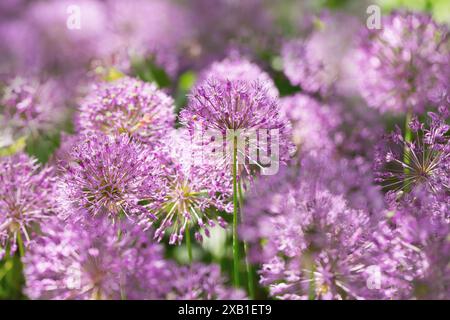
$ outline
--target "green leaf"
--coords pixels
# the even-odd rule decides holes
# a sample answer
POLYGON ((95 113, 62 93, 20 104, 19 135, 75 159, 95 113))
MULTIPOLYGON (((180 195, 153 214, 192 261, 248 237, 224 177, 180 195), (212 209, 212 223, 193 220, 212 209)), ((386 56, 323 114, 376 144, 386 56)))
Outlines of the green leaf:
POLYGON ((21 151, 25 148, 27 139, 27 136, 23 136, 19 138, 13 143, 13 144, 6 147, 0 148, 0 157, 9 156, 21 151))
POLYGON ((157 66, 153 59, 138 59, 134 58, 136 59, 132 59, 132 71, 137 77, 146 82, 153 82, 157 84, 161 88, 169 87, 171 84, 170 78, 163 68, 157 66))

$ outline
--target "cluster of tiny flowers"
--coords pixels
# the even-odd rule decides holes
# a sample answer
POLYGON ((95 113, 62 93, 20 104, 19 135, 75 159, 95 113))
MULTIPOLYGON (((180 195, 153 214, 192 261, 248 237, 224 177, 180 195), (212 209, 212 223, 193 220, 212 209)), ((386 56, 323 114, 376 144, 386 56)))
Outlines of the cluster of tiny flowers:
POLYGON ((90 96, 82 103, 78 120, 78 125, 80 133, 87 134, 91 133, 96 134, 100 133, 111 134, 119 134, 126 133, 138 141, 148 144, 156 141, 160 138, 165 136, 173 126, 175 120, 173 99, 168 96, 159 90, 155 84, 151 84, 135 79, 126 77, 110 83, 101 84, 95 88, 90 96))
POLYGON ((196 162, 196 158, 192 147, 193 143, 188 139, 189 135, 187 130, 180 129, 171 134, 167 140, 165 154, 158 158, 156 166, 161 170, 159 174, 152 174, 159 179, 158 187, 147 199, 150 203, 146 206, 156 217, 158 226, 155 232, 155 238, 161 241, 166 231, 170 233, 169 244, 182 243, 185 232, 190 232, 189 228, 194 229, 196 241, 202 242, 203 237, 202 233, 208 237, 211 235, 209 229, 217 224, 226 229, 227 222, 217 213, 218 210, 231 212, 231 208, 228 200, 231 196, 231 179, 229 174, 210 165, 202 165, 196 162))
POLYGON ((267 87, 260 82, 246 82, 238 80, 221 82, 212 77, 204 83, 195 88, 189 98, 188 106, 182 112, 180 117, 181 121, 191 133, 206 136, 210 132, 220 136, 219 139, 206 138, 201 140, 201 147, 215 152, 218 166, 225 168, 232 168, 234 151, 237 153, 240 174, 251 172, 253 167, 257 166, 257 169, 262 169, 261 163, 249 149, 258 150, 259 160, 265 157, 271 157, 280 162, 288 160, 293 149, 290 139, 291 127, 289 121, 281 114, 278 101, 267 93, 267 87), (248 139, 250 147, 246 149, 246 145, 238 142, 248 139), (278 156, 275 150, 271 150, 271 145, 276 145, 278 149, 278 156))
POLYGON ((333 140, 332 135, 337 129, 340 122, 339 116, 330 105, 322 105, 316 100, 310 96, 299 93, 295 95, 282 98, 280 103, 282 112, 290 121, 292 125, 292 137, 293 141, 299 148, 298 152, 323 152, 335 148, 335 144, 333 140))
POLYGON ((369 245, 366 240, 369 221, 369 216, 362 211, 350 210, 346 205, 342 197, 335 196, 325 190, 311 191, 310 195, 307 190, 297 190, 291 189, 286 200, 280 207, 282 214, 275 214, 264 223, 271 223, 270 232, 266 224, 263 228, 269 232, 266 236, 268 242, 264 250, 268 253, 272 251, 273 255, 264 260, 261 269, 261 284, 269 286, 271 295, 283 299, 335 299, 358 298, 363 297, 365 288, 367 264, 364 254, 369 245))
POLYGON ((384 292, 385 298, 394 299, 444 299, 448 297, 450 282, 448 264, 450 249, 448 236, 450 227, 448 213, 450 203, 429 192, 425 189, 417 188, 399 200, 395 197, 387 196, 389 207, 385 212, 385 218, 377 221, 372 236, 372 246, 370 250, 370 258, 379 270, 378 288, 384 292))
POLYGON ((287 77, 293 85, 297 85, 307 92, 316 93, 323 95, 327 95, 331 92, 337 89, 347 89, 348 85, 347 82, 352 81, 349 69, 350 62, 346 59, 346 55, 352 46, 354 30, 358 30, 358 23, 354 18, 341 14, 336 14, 324 13, 315 20, 314 32, 306 39, 295 39, 285 42, 282 49, 283 70, 287 77), (335 88, 338 83, 343 88, 335 88))
POLYGON ((266 86, 267 93, 271 96, 275 97, 279 96, 279 92, 270 76, 257 65, 244 58, 240 57, 236 53, 229 55, 231 56, 219 62, 212 63, 210 67, 203 71, 198 81, 199 83, 204 82, 213 77, 217 81, 224 83, 228 80, 231 81, 243 81, 248 83, 257 82, 257 81, 266 86))
POLYGON ((242 300, 246 298, 245 294, 242 290, 229 288, 224 285, 224 279, 218 267, 214 265, 206 265, 198 263, 190 266, 179 267, 176 271, 178 276, 172 281, 172 288, 167 297, 168 299, 191 300, 242 300))
POLYGON ((78 214, 84 210, 90 215, 108 216, 114 221, 123 216, 133 219, 146 218, 148 211, 138 202, 146 196, 144 186, 150 183, 146 179, 152 179, 151 172, 153 156, 148 152, 144 146, 134 141, 126 134, 116 136, 107 136, 103 135, 93 136, 86 136, 85 140, 74 147, 71 153, 69 165, 61 167, 63 172, 59 186, 60 201, 66 209, 70 216, 78 214), (76 210, 69 209, 74 207, 76 210))
POLYGON ((449 167, 450 157, 449 126, 441 114, 437 114, 430 112, 427 125, 419 122, 417 118, 413 118, 409 125, 412 132, 415 137, 413 141, 406 141, 402 135, 401 130, 397 127, 395 131, 386 138, 387 142, 380 145, 375 160, 375 166, 377 177, 377 181, 381 182, 387 190, 406 190, 420 186, 424 186, 434 193, 448 193, 450 189, 449 167))
POLYGON ((22 77, 16 77, 9 80, 3 89, 0 101, 0 129, 9 131, 12 135, 11 139, 18 135, 25 135, 31 133, 36 133, 37 130, 49 128, 57 122, 58 118, 62 118, 62 110, 61 105, 63 102, 63 97, 61 93, 61 88, 55 82, 51 81, 42 82, 37 79, 33 80, 22 77))
POLYGON ((55 177, 51 168, 41 168, 37 163, 37 161, 22 153, 7 157, 0 158, 0 258, 6 253, 14 254, 19 246, 28 246, 40 223, 44 221, 54 214, 51 209, 55 207, 55 177))
POLYGON ((67 223, 57 218, 55 218, 42 226, 43 235, 37 238, 24 259, 25 273, 27 280, 26 292, 29 297, 35 299, 119 299, 123 298, 132 299, 162 299, 169 286, 163 286, 171 274, 163 257, 161 249, 156 244, 147 244, 145 234, 140 233, 132 228, 121 227, 121 235, 118 239, 118 226, 113 227, 104 220, 90 220, 82 225, 78 223, 67 223))
POLYGON ((0 147, 0 298, 22 297, 33 299, 192 300, 215 299, 450 299, 450 106, 449 85, 450 51, 447 26, 438 24, 428 14, 413 12, 385 13, 377 30, 344 13, 324 11, 315 16, 305 4, 289 4, 284 1, 179 0, 81 0, 76 3, 65 0, 30 1, 20 0, 0 2, 0 147), (300 17, 292 8, 302 8, 302 21, 290 24, 286 16, 300 17))
POLYGON ((69 223, 54 217, 42 226, 42 235, 36 238, 33 245, 24 257, 25 275, 27 279, 26 294, 33 299, 139 299, 208 299, 245 298, 244 294, 237 290, 227 288, 218 268, 214 266, 195 265, 195 273, 188 267, 180 266, 163 258, 163 248, 157 244, 148 243, 149 234, 129 224, 117 225, 113 227, 104 219, 86 219, 83 224, 69 223))
POLYGON ((448 89, 449 81, 448 77, 450 50, 448 43, 448 26, 438 25, 429 15, 418 13, 408 13, 396 13, 383 17, 381 23, 383 28, 379 30, 366 30, 362 33, 360 47, 357 57, 361 74, 360 81, 361 93, 369 105, 383 112, 389 111, 399 113, 411 111, 422 113, 430 102, 430 94, 439 88, 448 89))

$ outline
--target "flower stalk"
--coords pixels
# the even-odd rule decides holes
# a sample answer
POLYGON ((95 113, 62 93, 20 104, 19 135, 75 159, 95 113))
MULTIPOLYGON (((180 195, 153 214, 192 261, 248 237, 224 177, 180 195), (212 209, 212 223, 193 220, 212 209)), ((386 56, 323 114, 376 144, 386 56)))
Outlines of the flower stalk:
POLYGON ((238 220, 238 205, 237 170, 237 137, 234 137, 233 142, 233 166, 232 170, 233 182, 233 232, 232 230, 233 236, 233 283, 235 287, 239 287, 240 282, 239 275, 239 247, 237 230, 238 220))

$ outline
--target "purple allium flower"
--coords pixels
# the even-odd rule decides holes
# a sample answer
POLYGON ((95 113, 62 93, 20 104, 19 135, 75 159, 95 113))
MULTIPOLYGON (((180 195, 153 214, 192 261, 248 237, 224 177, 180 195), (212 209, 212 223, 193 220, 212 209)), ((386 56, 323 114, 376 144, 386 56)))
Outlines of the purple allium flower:
POLYGON ((346 99, 342 101, 337 101, 331 105, 339 115, 341 121, 334 138, 339 154, 351 157, 360 156, 365 158, 371 162, 374 156, 374 147, 381 139, 385 131, 383 120, 379 112, 366 106, 358 99, 355 101, 346 99))
POLYGON ((391 286, 387 288, 388 297, 396 299, 447 299, 450 295, 450 271, 448 263, 450 259, 450 243, 449 239, 450 229, 450 204, 448 197, 443 198, 430 193, 423 189, 417 188, 399 201, 391 201, 391 207, 387 214, 387 218, 379 226, 374 238, 374 243, 378 248, 374 257, 378 262, 382 271, 382 282, 391 286))
POLYGON ((80 132, 85 134, 92 133, 119 134, 126 133, 135 139, 145 144, 150 145, 157 143, 159 139, 167 134, 174 124, 175 116, 173 99, 168 96, 157 88, 155 84, 151 84, 135 79, 126 77, 111 83, 99 84, 88 98, 82 103, 78 120, 78 128, 80 132))
POLYGON ((437 193, 443 192, 448 193, 450 189, 449 185, 450 179, 449 175, 450 157, 449 126, 441 115, 429 112, 429 117, 428 124, 420 123, 418 119, 414 117, 409 125, 414 137, 413 141, 409 142, 404 139, 400 129, 396 126, 396 130, 387 137, 385 142, 379 146, 374 165, 375 167, 377 181, 382 183, 387 190, 406 191, 417 186, 422 185, 432 192, 437 193))
POLYGON ((244 208, 245 221, 240 235, 252 244, 263 243, 262 248, 253 252, 256 258, 262 262, 261 275, 261 284, 269 287, 271 296, 284 299, 347 299, 364 298, 366 289, 366 269, 369 265, 366 259, 366 254, 371 224, 369 215, 363 210, 356 210, 349 207, 343 197, 329 191, 320 178, 316 180, 311 168, 302 166, 300 169, 292 167, 275 176, 263 177, 256 183, 255 188, 251 191, 244 208))
POLYGON ((27 280, 25 293, 33 299, 163 299, 169 287, 169 278, 171 271, 163 257, 161 248, 157 244, 148 243, 148 235, 131 227, 118 226, 112 227, 105 219, 95 219, 86 224, 70 223, 58 219, 54 219, 43 226, 42 231, 43 235, 37 239, 24 258, 24 272, 27 280))
POLYGON ((282 162, 288 159, 292 150, 292 145, 290 141, 290 123, 280 114, 278 100, 268 95, 265 85, 259 82, 249 83, 238 81, 228 81, 224 83, 211 79, 204 84, 195 88, 190 96, 188 107, 181 112, 180 121, 195 135, 207 136, 211 131, 214 137, 209 139, 205 138, 200 146, 204 151, 213 150, 218 161, 218 166, 225 168, 232 168, 233 147, 236 143, 240 175, 244 169, 247 174, 256 166, 262 168, 261 163, 268 165, 261 159, 268 158, 271 164, 282 162), (249 148, 245 147, 245 139, 249 140, 249 148), (259 155, 258 159, 251 151, 258 151, 259 155))
POLYGON ((324 187, 336 195, 340 195, 344 196, 349 207, 355 209, 361 209, 371 214, 376 215, 385 208, 383 195, 380 187, 375 184, 373 175, 371 162, 361 157, 349 158, 344 157, 340 158, 330 159, 330 155, 325 153, 313 156, 305 155, 300 158, 300 178, 307 183, 313 184, 324 187))
POLYGON ((0 257, 3 256, 8 247, 11 254, 17 250, 17 243, 19 235, 21 241, 28 245, 37 227, 46 219, 52 215, 53 208, 55 207, 54 200, 55 193, 54 184, 55 181, 53 171, 49 168, 41 168, 37 165, 37 161, 29 157, 26 154, 20 153, 12 156, 0 158, 0 257))
MULTIPOLYGON (((149 203, 146 207, 158 218, 155 236, 160 242, 167 230, 170 235, 169 244, 181 243, 185 233, 194 230, 196 239, 201 242, 204 236, 210 237, 209 229, 218 224, 225 229, 228 223, 218 214, 217 210, 232 212, 231 203, 228 201, 231 195, 231 182, 230 173, 226 174, 221 170, 210 165, 204 165, 196 162, 193 146, 189 132, 184 129, 178 129, 165 139, 165 154, 159 158, 159 163, 155 165, 158 171, 151 174, 158 179, 158 186, 147 199, 149 203)), ((149 180, 150 183, 155 184, 154 180, 149 180)))
POLYGON ((336 196, 325 190, 309 192, 305 190, 297 190, 291 189, 279 203, 281 210, 265 221, 266 225, 261 225, 268 233, 264 236, 267 241, 264 248, 266 258, 263 262, 261 272, 261 284, 269 287, 271 295, 282 299, 354 299, 362 298, 365 290, 366 278, 364 271, 368 266, 365 259, 367 232, 371 223, 369 217, 365 212, 349 209, 342 197, 336 196))
POLYGON ((357 57, 361 73, 360 86, 361 93, 369 105, 381 111, 404 112, 413 111, 420 114, 427 108, 429 101, 429 93, 436 87, 449 87, 449 63, 448 28, 443 25, 438 25, 428 14, 407 12, 401 13, 396 12, 382 19, 382 29, 363 32, 361 36, 361 42, 357 57))
POLYGON ((134 141, 125 134, 118 136, 107 136, 101 135, 89 136, 72 150, 70 165, 61 167, 63 174, 61 181, 61 200, 66 209, 68 215, 76 219, 84 216, 72 216, 85 210, 90 215, 106 215, 114 221, 123 216, 133 219, 137 217, 146 219, 150 215, 146 209, 138 203, 143 199, 148 191, 143 189, 147 179, 153 179, 150 175, 154 161, 153 157, 144 146, 134 141))
POLYGON ((273 81, 267 73, 262 70, 259 66, 240 56, 233 53, 231 56, 219 62, 212 63, 207 69, 202 72, 198 81, 200 83, 213 78, 221 82, 226 83, 226 81, 239 81, 239 80, 250 83, 258 81, 266 87, 268 94, 274 97, 278 97, 279 93, 273 81))
POLYGON ((191 266, 180 266, 175 271, 176 274, 171 282, 172 284, 172 290, 167 294, 167 299, 192 300, 241 300, 246 298, 245 294, 242 290, 228 287, 224 284, 225 280, 220 273, 220 268, 215 265, 205 265, 198 263, 191 266))
POLYGON ((10 80, 3 89, 2 95, 0 101, 0 127, 9 127, 18 134, 27 134, 30 132, 34 133, 40 129, 47 129, 58 122, 63 116, 63 110, 62 106, 64 98, 61 92, 61 88, 53 81, 41 82, 31 79, 17 77, 10 80))
POLYGON ((348 73, 350 66, 349 61, 345 58, 353 46, 353 38, 355 30, 359 25, 356 19, 342 14, 335 14, 323 13, 316 21, 316 28, 306 40, 297 39, 288 41, 283 45, 282 54, 284 73, 293 85, 298 85, 304 90, 310 92, 317 92, 323 95, 327 95, 336 89, 336 86, 344 87, 339 89, 347 89, 346 87, 350 81, 345 81, 352 75, 348 73))
POLYGON ((335 144, 331 134, 335 132, 340 121, 338 114, 334 112, 333 108, 328 105, 321 105, 318 101, 313 98, 303 94, 297 94, 292 96, 282 98, 280 101, 281 110, 292 123, 292 135, 293 141, 300 149, 299 153, 308 152, 323 152, 335 149, 335 144))

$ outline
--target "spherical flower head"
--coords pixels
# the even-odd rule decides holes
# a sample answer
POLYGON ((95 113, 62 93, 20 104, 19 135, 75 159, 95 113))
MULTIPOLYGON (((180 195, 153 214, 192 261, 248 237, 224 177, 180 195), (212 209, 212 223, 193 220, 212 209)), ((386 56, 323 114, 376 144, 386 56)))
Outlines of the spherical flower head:
POLYGON ((433 21, 429 15, 421 13, 395 12, 381 20, 382 29, 366 31, 361 34, 360 48, 357 55, 361 77, 360 82, 362 95, 370 106, 384 112, 404 113, 410 111, 422 113, 430 102, 430 93, 436 88, 448 88, 449 81, 448 77, 449 61, 448 28, 433 21))
POLYGON ((379 212, 385 208, 383 194, 381 189, 378 185, 374 183, 374 175, 372 171, 372 163, 361 157, 348 158, 344 157, 337 158, 334 154, 335 159, 330 159, 330 155, 325 153, 317 154, 304 155, 300 157, 299 174, 292 174, 305 183, 310 183, 311 185, 322 186, 334 194, 343 196, 347 202, 347 205, 351 208, 359 210, 363 210, 374 216, 379 216, 379 212))
POLYGON ((138 141, 150 145, 156 143, 159 139, 167 134, 169 130, 173 127, 175 118, 174 111, 174 103, 172 99, 157 88, 156 84, 150 84, 136 79, 125 77, 113 82, 100 84, 96 87, 90 96, 82 103, 78 120, 78 126, 80 133, 92 133, 119 134, 126 133, 138 141))
POLYGON ((128 135, 124 134, 119 136, 107 136, 101 135, 89 136, 72 150, 70 165, 61 167, 62 173, 60 189, 61 193, 61 202, 65 205, 68 215, 77 219, 83 216, 72 216, 83 211, 90 215, 108 216, 114 221, 124 216, 134 220, 140 217, 148 218, 148 211, 139 204, 146 192, 143 188, 146 179, 150 179, 149 174, 152 163, 152 157, 144 146, 133 141, 128 135))
POLYGON ((359 162, 346 159, 332 162, 329 155, 323 155, 323 160, 317 155, 308 154, 300 159, 300 163, 285 167, 276 175, 259 178, 248 195, 243 210, 246 217, 240 229, 240 235, 249 245, 249 258, 253 261, 261 264, 261 283, 269 288, 272 296, 284 299, 341 299, 382 298, 386 297, 385 288, 389 286, 383 282, 383 290, 373 291, 366 285, 371 279, 373 269, 378 270, 378 265, 372 257, 376 255, 371 235, 374 231, 374 222, 381 216, 378 210, 384 210, 382 195, 363 180, 367 174, 369 183, 372 179, 366 172, 357 170, 359 162), (374 200, 367 201, 368 197, 374 200))
POLYGON ((387 298, 394 299, 448 299, 450 292, 450 272, 448 265, 450 254, 450 246, 449 233, 450 229, 449 216, 450 203, 448 198, 439 197, 423 188, 417 188, 399 200, 395 197, 388 197, 390 207, 386 212, 386 218, 381 222, 374 234, 374 243, 377 253, 373 254, 373 259, 377 260, 382 272, 383 283, 390 284, 387 298))
POLYGON ((317 100, 307 95, 301 94, 297 94, 292 96, 282 98, 280 101, 280 106, 283 113, 292 123, 292 138, 294 143, 299 147, 300 153, 305 152, 320 152, 335 150, 335 144, 332 138, 332 133, 335 132, 340 121, 338 114, 336 114, 331 106, 327 105, 321 105, 317 100))
POLYGON ((266 258, 262 265, 261 272, 261 284, 269 287, 271 296, 283 299, 355 299, 362 298, 365 293, 365 268, 369 267, 365 264, 365 250, 367 236, 366 232, 370 223, 369 217, 365 212, 349 209, 342 197, 336 196, 325 190, 308 194, 292 190, 286 196, 282 205, 282 213, 271 216, 266 223, 271 224, 265 226, 267 242, 264 249, 266 258))
POLYGON ((281 53, 284 73, 293 85, 297 85, 307 92, 316 93, 323 95, 329 95, 337 90, 347 90, 349 79, 352 75, 349 72, 350 68, 347 56, 353 46, 354 31, 359 25, 358 21, 352 17, 341 14, 332 14, 325 12, 316 18, 313 32, 305 39, 296 39, 286 41, 283 45, 281 53), (345 20, 345 26, 342 24, 345 20))
POLYGON ((27 247, 30 242, 35 232, 41 223, 51 216, 54 208, 55 184, 55 179, 53 172, 50 168, 40 168, 35 159, 33 159, 22 153, 11 156, 0 158, 0 257, 4 255, 7 250, 12 254, 17 250, 17 242, 22 240, 27 247))
POLYGON ((54 81, 39 81, 36 79, 16 77, 9 80, 5 87, 3 88, 0 103, 0 111, 2 111, 0 118, 0 127, 9 127, 17 134, 26 134, 30 132, 35 132, 40 129, 47 129, 56 123, 62 116, 62 105, 64 98, 61 93, 61 89, 54 81))
POLYGON ((250 83, 258 81, 265 86, 268 94, 273 97, 278 97, 279 93, 274 82, 267 73, 262 70, 259 66, 242 57, 235 53, 221 61, 212 63, 207 69, 202 72, 197 83, 201 83, 209 79, 213 78, 220 82, 226 83, 226 81, 244 81, 250 83))
POLYGON ((168 290, 167 279, 170 274, 162 254, 161 248, 154 244, 148 243, 148 236, 136 229, 129 226, 112 226, 104 219, 96 219, 84 224, 72 223, 58 219, 54 219, 44 226, 42 230, 43 235, 39 237, 24 258, 24 273, 27 280, 25 292, 31 299, 83 299, 162 299, 168 290))
POLYGON ((249 83, 241 81, 227 81, 225 83, 211 79, 204 84, 195 88, 190 96, 189 104, 182 112, 180 117, 181 123, 185 125, 191 133, 202 138, 199 147, 203 153, 213 153, 218 166, 228 170, 232 167, 233 159, 236 155, 239 166, 239 175, 243 172, 248 174, 255 169, 255 171, 264 170, 263 165, 269 165, 273 168, 278 169, 278 165, 288 159, 293 148, 290 138, 290 123, 280 113, 278 101, 269 95, 264 85, 259 82, 249 83), (245 147, 248 140, 249 148, 245 147))
POLYGON ((379 112, 373 109, 363 105, 359 102, 352 104, 348 99, 343 102, 332 103, 335 113, 339 114, 340 120, 339 128, 334 135, 334 140, 341 155, 351 157, 360 156, 365 158, 369 161, 372 161, 374 156, 374 147, 381 139, 385 131, 383 120, 379 112))
POLYGON ((420 123, 418 119, 414 117, 409 124, 409 126, 413 134, 414 140, 410 142, 404 139, 400 129, 397 127, 393 133, 386 137, 385 142, 379 145, 374 165, 376 172, 376 178, 387 190, 402 191, 407 191, 419 186, 424 186, 430 191, 434 193, 449 193, 449 162, 450 155, 449 126, 441 115, 429 112, 428 124, 420 123))
MULTIPOLYGON (((211 165, 203 165, 195 159, 190 133, 185 129, 179 129, 166 138, 163 147, 164 152, 159 158, 155 166, 157 171, 152 173, 152 177, 157 177, 159 182, 147 199, 148 203, 147 208, 157 217, 155 237, 160 242, 166 233, 170 233, 169 244, 181 244, 186 232, 194 231, 196 240, 202 242, 203 236, 210 237, 210 229, 217 224, 226 229, 227 223, 220 215, 219 211, 232 212, 230 200, 231 196, 231 180, 230 175, 211 165)), ((151 184, 155 185, 154 181, 148 180, 151 184)))
POLYGON ((174 270, 175 274, 172 281, 172 288, 167 295, 167 299, 188 300, 241 300, 246 298, 245 294, 242 290, 229 287, 225 285, 225 280, 220 272, 220 268, 216 265, 206 265, 198 263, 191 266, 180 266, 174 270))

